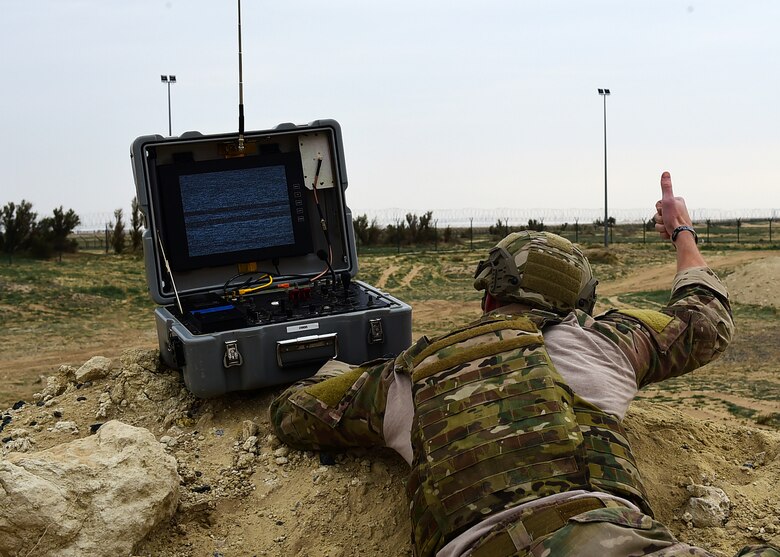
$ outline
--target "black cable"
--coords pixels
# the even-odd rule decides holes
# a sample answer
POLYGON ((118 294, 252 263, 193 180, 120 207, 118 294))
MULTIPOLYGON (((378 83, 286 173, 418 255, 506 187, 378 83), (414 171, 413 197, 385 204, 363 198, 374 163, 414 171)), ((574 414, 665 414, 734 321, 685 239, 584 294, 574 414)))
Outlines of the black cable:
POLYGON ((318 214, 320 219, 320 223, 328 250, 324 258, 318 253, 317 255, 326 262, 328 268, 331 274, 334 285, 336 281, 335 273, 327 255, 332 254, 332 247, 327 222, 323 212, 317 192, 317 183, 323 160, 320 156, 318 159, 313 185, 313 193, 318 214))
POLYGON ((319 258, 325 262, 330 272, 333 283, 334 288, 336 285, 336 275, 334 270, 328 258, 328 254, 323 250, 318 250, 317 255, 319 258))

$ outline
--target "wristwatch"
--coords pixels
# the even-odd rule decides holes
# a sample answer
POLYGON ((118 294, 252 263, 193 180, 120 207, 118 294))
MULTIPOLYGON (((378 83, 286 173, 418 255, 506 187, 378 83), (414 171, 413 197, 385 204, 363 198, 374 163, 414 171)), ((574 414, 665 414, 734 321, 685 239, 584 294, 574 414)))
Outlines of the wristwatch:
POLYGON ((699 242, 699 238, 696 232, 693 227, 687 225, 683 225, 675 228, 672 233, 671 238, 671 242, 675 242, 680 232, 685 231, 689 231, 694 237, 696 244, 700 243, 699 242))

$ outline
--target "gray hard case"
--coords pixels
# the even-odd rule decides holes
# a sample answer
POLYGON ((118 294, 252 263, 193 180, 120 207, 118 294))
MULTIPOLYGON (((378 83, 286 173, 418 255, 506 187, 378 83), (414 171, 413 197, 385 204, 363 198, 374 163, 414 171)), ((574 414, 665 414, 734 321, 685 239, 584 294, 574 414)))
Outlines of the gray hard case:
MULTIPOLYGON (((238 134, 206 135, 190 131, 178 137, 141 136, 132 143, 131 156, 138 201, 145 217, 146 229, 143 235, 144 260, 150 295, 158 305, 155 315, 161 357, 167 365, 182 370, 186 387, 199 398, 296 381, 314 374, 327 359, 334 358, 354 364, 397 354, 411 344, 411 307, 392 296, 356 279, 358 264, 351 213, 344 200, 347 181, 340 125, 335 120, 318 120, 305 125, 281 124, 273 129, 245 133, 243 151, 238 146, 238 134), (284 161, 289 191, 289 218, 294 221, 295 245, 236 252, 228 255, 207 253, 215 241, 195 241, 193 215, 208 212, 193 210, 185 199, 185 182, 198 172, 198 187, 211 189, 216 197, 226 190, 210 178, 222 176, 231 166, 265 164, 265 160, 284 161), (257 274, 268 272, 270 286, 241 296, 225 287, 233 277, 249 270, 257 274)), ((263 202, 241 205, 257 212, 256 226, 275 233, 289 225, 268 227, 275 217, 263 202)), ((266 239, 256 241, 243 233, 234 238, 220 234, 216 241, 223 245, 255 248, 266 239)), ((236 189, 238 196, 247 194, 243 189, 236 189)))

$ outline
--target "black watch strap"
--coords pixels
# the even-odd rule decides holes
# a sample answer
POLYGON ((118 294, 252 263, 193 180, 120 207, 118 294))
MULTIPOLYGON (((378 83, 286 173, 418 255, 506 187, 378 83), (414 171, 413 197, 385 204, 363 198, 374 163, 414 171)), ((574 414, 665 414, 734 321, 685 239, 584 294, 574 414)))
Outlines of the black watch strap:
POLYGON ((680 232, 685 231, 689 231, 694 237, 696 244, 700 242, 697 234, 693 227, 686 225, 682 225, 674 229, 671 236, 671 242, 675 242, 680 232))

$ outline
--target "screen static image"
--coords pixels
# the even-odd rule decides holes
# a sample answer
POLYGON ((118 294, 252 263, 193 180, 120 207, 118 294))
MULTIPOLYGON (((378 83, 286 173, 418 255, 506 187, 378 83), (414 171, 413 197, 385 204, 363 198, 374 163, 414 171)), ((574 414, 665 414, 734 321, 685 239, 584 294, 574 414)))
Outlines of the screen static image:
POLYGON ((289 201, 285 166, 273 166, 183 175, 179 176, 179 182, 189 257, 218 254, 295 244, 289 201))

